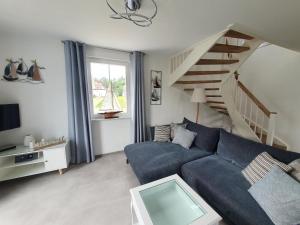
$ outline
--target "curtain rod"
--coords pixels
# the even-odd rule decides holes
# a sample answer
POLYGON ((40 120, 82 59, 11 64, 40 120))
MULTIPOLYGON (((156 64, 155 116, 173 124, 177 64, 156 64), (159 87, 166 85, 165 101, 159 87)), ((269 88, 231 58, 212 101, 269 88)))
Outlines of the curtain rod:
POLYGON ((89 46, 93 47, 100 48, 108 50, 116 51, 128 53, 132 53, 133 51, 120 50, 118 49, 104 47, 98 46, 87 44, 89 46))
MULTIPOLYGON (((108 50, 116 51, 128 53, 132 53, 133 51, 120 50, 118 49, 104 47, 88 44, 84 43, 88 46, 95 47, 96 48, 100 48, 108 50)), ((63 43, 66 41, 64 40, 60 41, 63 43)))

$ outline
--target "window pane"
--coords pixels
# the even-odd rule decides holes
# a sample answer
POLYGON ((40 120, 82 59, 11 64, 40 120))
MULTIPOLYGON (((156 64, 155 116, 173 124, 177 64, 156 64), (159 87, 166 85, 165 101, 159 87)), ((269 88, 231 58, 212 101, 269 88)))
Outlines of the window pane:
POLYGON ((109 111, 120 111, 127 112, 127 105, 126 82, 126 66, 100 63, 90 63, 91 69, 92 87, 93 105, 93 109, 95 114, 102 112, 109 111))
POLYGON ((114 94, 117 101, 118 108, 122 111, 126 113, 127 111, 127 103, 126 84, 126 66, 120 65, 110 65, 110 77, 112 84, 112 89, 114 94))
POLYGON ((93 89, 92 93, 93 97, 93 101, 94 113, 98 113, 102 110, 103 102, 109 82, 109 65, 107 64, 96 63, 92 63, 90 64, 91 68, 92 88, 93 89))

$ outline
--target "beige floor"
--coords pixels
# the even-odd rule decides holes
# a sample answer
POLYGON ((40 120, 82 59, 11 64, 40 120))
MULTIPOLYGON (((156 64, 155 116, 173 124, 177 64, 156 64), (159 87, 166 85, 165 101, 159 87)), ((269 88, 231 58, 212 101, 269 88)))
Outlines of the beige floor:
POLYGON ((125 157, 123 153, 118 153, 105 156, 88 165, 74 167, 61 176, 57 172, 6 182, 0 183, 0 225, 129 225, 131 221, 130 218, 130 200, 129 189, 138 185, 138 182, 130 167, 125 162, 125 157))
POLYGON ((125 157, 123 153, 115 153, 98 159, 91 164, 74 167, 61 176, 56 172, 5 182, 0 183, 0 225, 131 225, 130 202, 129 189, 133 187, 138 186, 138 182, 129 165, 125 164, 125 157))

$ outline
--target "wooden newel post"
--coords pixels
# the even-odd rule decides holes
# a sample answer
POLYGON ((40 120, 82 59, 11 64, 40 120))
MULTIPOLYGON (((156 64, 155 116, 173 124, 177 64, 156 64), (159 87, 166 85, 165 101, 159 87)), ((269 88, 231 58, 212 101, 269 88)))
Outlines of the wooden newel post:
POLYGON ((272 146, 273 144, 275 132, 276 116, 276 114, 272 113, 270 115, 268 126, 268 132, 267 137, 266 144, 272 146))

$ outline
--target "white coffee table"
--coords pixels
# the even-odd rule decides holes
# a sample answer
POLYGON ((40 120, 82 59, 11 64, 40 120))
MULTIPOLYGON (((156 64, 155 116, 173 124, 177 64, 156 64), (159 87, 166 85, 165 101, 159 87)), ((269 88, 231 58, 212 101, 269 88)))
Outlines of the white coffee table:
POLYGON ((131 196, 131 201, 132 223, 134 225, 218 225, 222 218, 190 187, 177 175, 174 175, 137 187, 130 190, 131 196))

